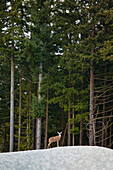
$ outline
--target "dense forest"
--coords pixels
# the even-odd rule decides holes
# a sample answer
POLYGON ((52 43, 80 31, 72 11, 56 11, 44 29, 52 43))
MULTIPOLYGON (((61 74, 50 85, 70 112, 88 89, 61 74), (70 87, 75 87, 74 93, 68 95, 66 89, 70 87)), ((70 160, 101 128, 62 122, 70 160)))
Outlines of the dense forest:
MULTIPOLYGON (((60 146, 88 145, 92 146, 95 145, 113 148, 113 62, 113 1, 109 0, 22 0, 1 0, 0 3, 0 152, 16 151, 47 148, 48 138, 57 135, 57 131, 62 133, 62 137, 60 141, 60 146)), ((52 147, 56 146, 55 142, 52 147)))

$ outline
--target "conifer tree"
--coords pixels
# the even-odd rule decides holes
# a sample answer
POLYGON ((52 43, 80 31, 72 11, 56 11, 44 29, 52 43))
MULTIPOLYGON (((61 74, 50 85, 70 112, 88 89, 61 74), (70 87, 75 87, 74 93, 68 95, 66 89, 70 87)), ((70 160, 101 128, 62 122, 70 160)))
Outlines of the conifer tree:
MULTIPOLYGON (((22 2, 20 1, 21 2, 10 0, 12 1, 5 1, 4 4, 5 8, 2 9, 3 17, 1 20, 2 24, 3 22, 2 31, 2 46, 3 46, 1 50, 1 55, 7 60, 11 59, 11 98, 10 105, 11 103, 10 110, 10 118, 11 116, 10 123, 10 151, 13 151, 13 147, 14 129, 14 66, 14 59, 17 64, 17 58, 20 59, 20 56, 19 56, 22 50, 21 48, 23 35, 23 30, 24 32, 26 27, 24 27, 24 31, 22 26, 24 22, 25 23, 22 17, 21 18, 22 12, 21 14, 22 8, 22 2), (7 57, 7 58, 4 57, 8 56, 7 57)), ((25 5, 24 2, 23 4, 25 5)))
POLYGON ((81 57, 87 62, 89 63, 90 69, 90 104, 89 123, 89 144, 92 145, 93 145, 94 139, 93 133, 94 133, 93 121, 94 117, 94 74, 95 72, 94 67, 95 69, 94 63, 95 65, 102 59, 100 53, 100 52, 102 49, 102 45, 107 37, 106 30, 105 18, 103 17, 105 8, 108 8, 110 1, 102 2, 104 1, 90 1, 88 4, 85 0, 82 4, 81 2, 81 16, 83 17, 81 21, 81 23, 79 29, 81 36, 82 37, 80 42, 79 49, 82 53, 81 57), (84 49, 82 48, 85 47, 84 49), (107 3, 107 7, 106 5, 107 3))

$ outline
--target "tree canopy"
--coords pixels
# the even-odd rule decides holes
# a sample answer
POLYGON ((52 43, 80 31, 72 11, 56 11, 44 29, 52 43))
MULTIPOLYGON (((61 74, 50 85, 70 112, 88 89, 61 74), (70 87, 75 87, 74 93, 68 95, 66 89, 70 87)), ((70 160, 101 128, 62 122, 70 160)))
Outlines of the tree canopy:
MULTIPOLYGON (((13 126, 14 130, 13 136, 14 140, 13 145, 15 151, 20 150, 35 149, 36 127, 36 118, 40 116, 42 120, 41 127, 41 148, 46 148, 47 144, 48 138, 56 135, 57 131, 62 131, 62 137, 59 145, 95 145, 113 148, 112 140, 113 122, 113 82, 113 51, 113 2, 109 0, 84 1, 72 0, 59 0, 55 1, 45 0, 41 1, 33 0, 25 0, 21 1, 15 0, 1 0, 0 3, 0 123, 0 151, 3 152, 9 150, 11 131, 9 133, 9 127, 13 126), (11 108, 12 104, 10 88, 12 87, 12 69, 14 67, 14 99, 14 110, 11 108), (41 84, 39 84, 40 74, 40 63, 42 63, 42 77, 41 84), (11 116, 10 111, 14 117, 14 122, 11 123, 11 116), (41 100, 39 100, 38 95, 41 95, 41 100), (13 61, 13 67, 11 61, 13 61), (39 92, 39 86, 41 87, 39 92)), ((56 146, 54 143, 52 146, 56 146)))

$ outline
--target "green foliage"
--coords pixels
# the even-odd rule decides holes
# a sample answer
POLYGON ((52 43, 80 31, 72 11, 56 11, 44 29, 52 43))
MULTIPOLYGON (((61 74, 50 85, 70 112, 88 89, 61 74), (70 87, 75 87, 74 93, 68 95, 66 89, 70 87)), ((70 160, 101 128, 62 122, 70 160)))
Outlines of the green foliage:
POLYGON ((75 127, 71 129, 70 132, 72 134, 76 135, 80 133, 79 127, 75 127))
MULTIPOLYGON (((15 64, 15 150, 17 150, 19 121, 19 117, 20 73, 22 69, 22 91, 21 98, 22 96, 21 121, 21 150, 31 149, 32 149, 32 140, 33 142, 32 133, 33 124, 32 122, 35 117, 42 117, 42 148, 44 141, 44 137, 45 117, 47 101, 47 91, 49 95, 48 110, 49 115, 48 132, 48 136, 56 135, 57 130, 62 130, 64 132, 68 117, 67 115, 70 108, 71 116, 74 109, 74 117, 69 120, 72 128, 71 133, 78 136, 80 132, 80 121, 83 120, 84 124, 89 122, 89 94, 90 96, 89 88, 90 84, 89 79, 89 70, 91 61, 94 61, 94 74, 102 74, 104 77, 104 66, 106 63, 106 69, 109 70, 109 74, 105 73, 107 81, 113 79, 112 73, 113 71, 112 63, 113 59, 113 2, 109 0, 93 1, 76 1, 72 0, 60 1, 52 1, 48 0, 38 1, 30 0, 32 1, 19 1, 17 0, 13 1, 13 7, 12 14, 9 8, 11 4, 6 2, 10 2, 12 1, 1 0, 0 3, 0 80, 0 130, 2 135, 0 139, 1 143, 7 138, 3 151, 8 151, 9 141, 9 127, 10 93, 10 57, 12 53, 14 54, 15 64), (41 100, 38 100, 37 93, 38 76, 40 72, 39 65, 41 61, 43 65, 43 79, 41 83, 41 100), (10 48, 14 42, 14 49, 10 48), (72 127, 73 123, 76 124, 74 128, 72 127), (12 35, 12 31, 14 31, 14 36, 12 35), (25 127, 29 126, 28 129, 25 127)), ((105 89, 107 85, 101 84, 101 88, 105 89)), ((98 84, 95 83, 95 89, 98 84)), ((107 92, 112 88, 110 86, 107 92)), ((86 137, 86 132, 84 132, 84 136, 86 137)))
POLYGON ((39 102, 38 98, 33 94, 32 93, 32 98, 31 111, 33 117, 43 117, 45 113, 45 102, 44 98, 41 98, 39 102))
POLYGON ((113 61, 113 40, 111 41, 107 40, 109 41, 105 41, 103 46, 100 50, 100 52, 104 61, 105 60, 113 61))

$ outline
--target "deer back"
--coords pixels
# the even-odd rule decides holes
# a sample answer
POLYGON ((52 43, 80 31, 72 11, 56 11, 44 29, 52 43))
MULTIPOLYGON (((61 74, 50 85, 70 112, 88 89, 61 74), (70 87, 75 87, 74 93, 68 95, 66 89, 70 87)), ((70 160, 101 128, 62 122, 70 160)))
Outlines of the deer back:
POLYGON ((59 141, 61 137, 62 136, 57 136, 49 138, 49 141, 50 143, 59 141))

